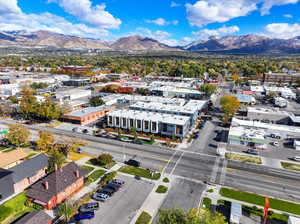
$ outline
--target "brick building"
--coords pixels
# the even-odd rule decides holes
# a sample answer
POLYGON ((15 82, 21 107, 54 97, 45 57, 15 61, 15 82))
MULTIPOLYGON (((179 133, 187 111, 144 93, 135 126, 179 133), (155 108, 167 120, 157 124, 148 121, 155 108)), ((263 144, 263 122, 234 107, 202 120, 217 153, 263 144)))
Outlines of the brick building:
POLYGON ((280 83, 295 83, 299 78, 300 80, 300 73, 290 73, 292 74, 286 73, 265 73, 263 77, 263 81, 265 82, 280 83))
POLYGON ((104 105, 102 106, 94 107, 90 107, 74 111, 71 112, 67 114, 63 115, 61 119, 65 122, 68 122, 76 124, 85 125, 93 122, 101 118, 105 117, 107 113, 111 112, 113 109, 113 107, 109 107, 109 106, 104 105))
POLYGON ((42 205, 46 209, 52 209, 63 202, 63 201, 67 199, 79 190, 84 186, 84 176, 88 173, 79 167, 73 162, 72 162, 50 174, 44 178, 40 180, 31 186, 26 194, 29 200, 37 204, 42 205))

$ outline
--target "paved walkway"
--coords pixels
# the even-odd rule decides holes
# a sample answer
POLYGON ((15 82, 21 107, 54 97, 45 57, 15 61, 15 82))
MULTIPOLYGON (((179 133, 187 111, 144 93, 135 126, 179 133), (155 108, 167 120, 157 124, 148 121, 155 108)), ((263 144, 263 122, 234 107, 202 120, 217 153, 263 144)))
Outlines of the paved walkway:
POLYGON ((163 185, 167 187, 168 187, 168 191, 171 187, 172 179, 172 177, 168 176, 164 176, 167 177, 170 181, 169 183, 165 183, 162 181, 164 177, 161 177, 160 180, 156 181, 154 186, 152 190, 146 199, 143 204, 137 212, 135 216, 131 221, 130 224, 135 224, 136 221, 142 212, 144 211, 151 215, 152 219, 156 216, 156 214, 161 206, 168 192, 163 194, 157 193, 156 194, 156 190, 159 185, 163 185))

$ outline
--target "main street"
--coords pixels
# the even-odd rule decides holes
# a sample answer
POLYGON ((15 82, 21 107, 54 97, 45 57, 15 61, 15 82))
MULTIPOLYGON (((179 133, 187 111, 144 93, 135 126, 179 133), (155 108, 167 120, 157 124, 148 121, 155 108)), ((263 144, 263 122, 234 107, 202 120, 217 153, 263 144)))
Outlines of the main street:
MULTIPOLYGON (((239 189, 293 201, 300 202, 300 174, 295 172, 272 168, 260 165, 253 165, 236 162, 198 152, 197 150, 191 151, 174 149, 170 149, 163 147, 140 145, 131 144, 109 139, 106 139, 74 132, 51 128, 33 125, 26 125, 31 131, 46 130, 52 132, 58 136, 62 136, 71 137, 84 140, 88 143, 86 150, 91 153, 96 155, 102 152, 107 152, 113 154, 120 162, 125 158, 124 155, 128 158, 136 158, 142 162, 142 166, 162 171, 166 174, 169 174, 195 182, 207 182, 211 184, 219 184, 239 189)), ((12 121, 2 120, 0 124, 6 125, 16 122, 12 121)))

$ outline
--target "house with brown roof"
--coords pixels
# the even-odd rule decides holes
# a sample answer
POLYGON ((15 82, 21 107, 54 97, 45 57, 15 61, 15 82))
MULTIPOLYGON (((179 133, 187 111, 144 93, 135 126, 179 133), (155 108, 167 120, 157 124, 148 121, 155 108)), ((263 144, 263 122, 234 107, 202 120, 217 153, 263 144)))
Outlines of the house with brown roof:
POLYGON ((22 160, 24 160, 27 155, 27 153, 21 149, 17 149, 19 150, 13 150, 9 152, 4 152, 0 153, 0 168, 7 169, 8 169, 22 162, 22 160))
POLYGON ((26 194, 29 200, 37 204, 42 205, 46 209, 51 209, 55 207, 61 203, 83 187, 84 185, 84 177, 87 173, 86 171, 79 167, 73 162, 72 162, 59 169, 45 177, 37 182, 31 186, 26 194))
POLYGON ((24 216, 16 222, 14 223, 17 224, 53 224, 52 219, 48 214, 41 210, 37 211, 33 211, 24 216))

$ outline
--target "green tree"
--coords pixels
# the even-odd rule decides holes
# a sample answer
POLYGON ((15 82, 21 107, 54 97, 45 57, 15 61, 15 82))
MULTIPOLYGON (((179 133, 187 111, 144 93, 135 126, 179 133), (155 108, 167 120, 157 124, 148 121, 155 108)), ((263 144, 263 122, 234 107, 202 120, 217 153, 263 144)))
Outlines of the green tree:
POLYGON ((236 112, 240 107, 240 103, 235 96, 229 95, 225 95, 220 99, 220 103, 222 110, 223 111, 225 116, 224 117, 224 122, 226 123, 234 116, 236 112))
POLYGON ((69 221, 72 216, 76 211, 76 209, 74 205, 68 201, 66 201, 64 202, 58 206, 58 215, 64 217, 64 221, 69 221))
POLYGON ((213 84, 204 84, 200 86, 199 91, 204 92, 207 97, 209 97, 214 94, 217 90, 217 86, 213 84))
POLYGON ((9 130, 7 136, 6 134, 6 138, 10 143, 11 144, 19 147, 19 146, 23 145, 28 142, 30 135, 30 131, 24 126, 20 124, 11 124, 13 125, 9 125, 9 130))
POLYGON ((241 77, 237 74, 236 73, 232 75, 232 79, 235 85, 238 85, 240 83, 241 79, 241 77))
POLYGON ((100 106, 106 103, 102 100, 102 98, 98 96, 94 96, 90 98, 89 102, 92 107, 95 107, 100 106))
POLYGON ((20 104, 20 112, 26 120, 27 119, 33 119, 36 112, 36 108, 38 104, 37 98, 34 96, 33 91, 32 89, 28 87, 24 87, 22 91, 22 96, 20 104))
POLYGON ((56 167, 61 168, 65 162, 66 160, 66 159, 65 155, 59 151, 55 150, 51 152, 50 151, 49 158, 49 163, 48 168, 49 172, 51 172, 55 170, 55 166, 58 166, 56 167))
POLYGON ((50 121, 54 119, 58 119, 62 114, 62 110, 61 109, 56 102, 53 101, 50 97, 46 97, 45 100, 40 103, 39 102, 36 106, 36 111, 32 114, 36 117, 41 120, 48 121, 50 121))
POLYGON ((54 137, 52 133, 47 131, 39 131, 39 138, 36 143, 37 144, 37 148, 39 151, 43 151, 47 152, 51 151, 51 150, 53 146, 55 141, 54 137))
POLYGON ((8 98, 12 103, 17 104, 19 102, 18 98, 15 96, 11 96, 8 98))
POLYGON ((218 213, 214 213, 210 211, 207 209, 198 209, 194 208, 187 212, 186 212, 181 209, 177 208, 178 209, 164 210, 160 210, 159 215, 159 219, 157 223, 158 224, 226 224, 225 217, 218 213))
POLYGON ((112 163, 113 159, 113 156, 107 153, 103 153, 97 158, 97 163, 98 161, 99 165, 103 166, 101 165, 106 165, 112 163))

